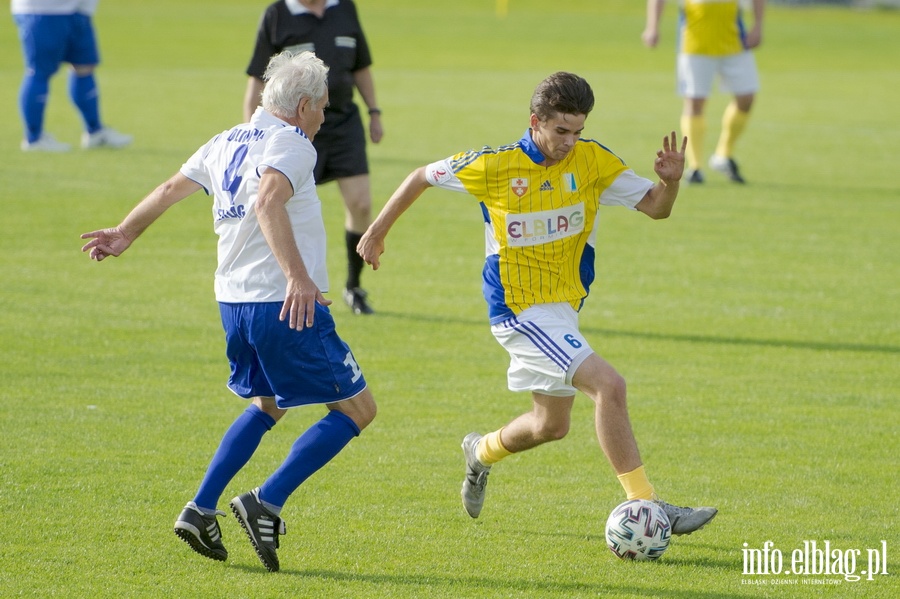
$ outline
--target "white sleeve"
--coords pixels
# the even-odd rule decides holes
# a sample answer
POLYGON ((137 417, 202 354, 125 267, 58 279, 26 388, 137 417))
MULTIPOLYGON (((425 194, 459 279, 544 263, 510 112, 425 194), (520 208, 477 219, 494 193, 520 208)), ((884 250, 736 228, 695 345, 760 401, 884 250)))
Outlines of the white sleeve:
POLYGON ((212 146, 218 137, 216 136, 201 147, 181 166, 180 170, 181 174, 202 186, 207 195, 209 196, 213 187, 211 178, 205 164, 205 159, 212 146))
POLYGON ((612 185, 602 192, 600 199, 600 204, 608 206, 622 206, 634 210, 637 203, 641 201, 648 191, 653 187, 654 183, 648 179, 638 176, 633 170, 629 169, 620 174, 615 180, 612 185))
POLYGON ((453 172, 450 166, 450 159, 448 158, 427 165, 425 174, 427 182, 432 185, 440 188, 465 193, 469 193, 453 172))

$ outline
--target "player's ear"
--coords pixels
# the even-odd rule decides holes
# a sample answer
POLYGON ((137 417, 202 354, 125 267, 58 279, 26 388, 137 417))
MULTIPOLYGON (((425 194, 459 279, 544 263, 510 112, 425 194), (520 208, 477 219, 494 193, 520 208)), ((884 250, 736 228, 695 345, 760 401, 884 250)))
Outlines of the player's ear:
POLYGON ((298 115, 302 115, 304 112, 309 110, 310 106, 310 98, 305 96, 300 99, 298 104, 297 111, 298 115))

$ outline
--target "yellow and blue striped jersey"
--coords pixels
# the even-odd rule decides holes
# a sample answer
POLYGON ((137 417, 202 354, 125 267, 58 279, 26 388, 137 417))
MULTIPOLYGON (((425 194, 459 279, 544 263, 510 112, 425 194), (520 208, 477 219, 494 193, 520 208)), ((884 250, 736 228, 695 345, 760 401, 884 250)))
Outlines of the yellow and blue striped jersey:
POLYGON ((483 273, 483 289, 492 325, 537 304, 566 302, 579 310, 594 278, 594 251, 599 204, 620 205, 633 208, 652 186, 652 182, 634 174, 617 155, 596 141, 581 138, 563 161, 548 167, 538 165, 544 158, 527 131, 521 140, 511 145, 464 152, 427 166, 426 171, 427 182, 435 186, 471 194, 480 202, 485 222, 487 255, 483 273))
POLYGON ((714 56, 725 56, 739 53, 745 50, 744 38, 745 32, 742 16, 742 0, 682 0, 679 18, 679 49, 680 53, 714 56))

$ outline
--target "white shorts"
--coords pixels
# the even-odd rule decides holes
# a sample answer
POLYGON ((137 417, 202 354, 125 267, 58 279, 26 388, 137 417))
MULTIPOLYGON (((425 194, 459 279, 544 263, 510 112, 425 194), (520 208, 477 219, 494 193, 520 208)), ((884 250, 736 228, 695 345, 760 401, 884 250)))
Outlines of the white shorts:
POLYGON ((513 391, 536 391, 553 396, 567 397, 575 395, 576 389, 571 384, 575 372, 585 359, 594 352, 578 329, 578 313, 567 303, 554 303, 531 307, 518 315, 491 327, 492 333, 498 341, 509 353, 511 358, 508 373, 508 388, 513 391))
POLYGON ((713 80, 718 73, 720 80, 720 87, 723 92, 738 95, 756 93, 759 89, 759 80, 754 55, 749 50, 741 53, 722 57, 686 54, 679 54, 677 58, 677 83, 679 96, 690 98, 707 98, 711 95, 713 80))

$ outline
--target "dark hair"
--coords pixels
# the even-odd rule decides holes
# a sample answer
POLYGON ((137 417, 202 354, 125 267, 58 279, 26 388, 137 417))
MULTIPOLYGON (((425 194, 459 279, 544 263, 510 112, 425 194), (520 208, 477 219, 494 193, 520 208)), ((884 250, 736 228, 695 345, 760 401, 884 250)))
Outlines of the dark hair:
POLYGON ((563 72, 557 72, 544 79, 536 88, 531 100, 530 111, 544 122, 558 113, 563 114, 581 114, 588 115, 594 106, 594 96, 591 88, 585 79, 571 73, 563 72))

